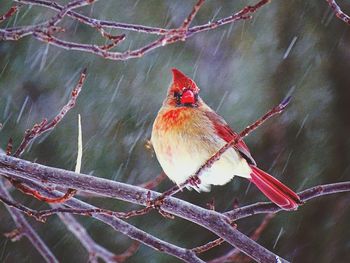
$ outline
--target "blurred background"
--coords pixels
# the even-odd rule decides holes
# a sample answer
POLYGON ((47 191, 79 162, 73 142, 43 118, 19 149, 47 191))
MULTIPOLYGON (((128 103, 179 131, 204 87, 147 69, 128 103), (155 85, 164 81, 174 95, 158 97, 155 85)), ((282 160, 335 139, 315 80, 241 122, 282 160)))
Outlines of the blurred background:
MULTIPOLYGON (((51 166, 73 170, 77 152, 77 114, 82 114, 83 144, 82 172, 130 184, 141 184, 157 176, 161 169, 153 153, 144 146, 150 136, 153 121, 171 82, 171 68, 176 67, 192 77, 201 89, 201 97, 237 131, 254 121, 292 91, 293 101, 283 115, 275 117, 245 139, 260 167, 269 172, 295 190, 299 191, 316 185, 350 180, 350 48, 350 26, 335 17, 325 0, 274 1, 254 13, 252 20, 242 21, 193 36, 188 40, 157 49, 141 58, 124 61, 109 61, 92 54, 65 50, 45 44, 29 37, 16 41, 0 41, 0 146, 4 149, 10 136, 17 146, 26 130, 45 117, 52 118, 67 101, 83 67, 88 67, 88 78, 76 106, 55 129, 37 140, 22 158, 51 166)), ((295 212, 280 212, 269 224, 258 240, 260 244, 293 262, 350 262, 350 195, 346 193, 332 195, 312 200, 295 212)), ((195 1, 171 0, 127 1, 102 0, 91 6, 79 9, 80 12, 96 18, 168 28, 178 27, 190 11, 195 1)), ((215 238, 210 232, 182 219, 166 220, 155 212, 128 221, 156 236, 180 246, 191 248, 205 243, 215 238)), ((245 180, 235 178, 231 183, 221 187, 214 187, 212 192, 199 194, 194 191, 183 191, 178 197, 202 206, 214 199, 217 211, 228 211, 237 201, 240 206, 266 200, 262 194, 245 180)), ((77 239, 66 228, 56 216, 52 216, 45 225, 28 219, 61 262, 88 262, 88 255, 77 239)), ((2 235, 16 227, 4 206, 0 204, 0 262, 43 262, 42 258, 26 238, 13 243, 2 235)), ((122 253, 131 243, 130 239, 91 218, 77 217, 96 241, 114 253, 122 253)), ((205 3, 192 25, 200 24, 226 16, 255 1, 222 1, 205 3)), ((58 34, 61 38, 78 42, 104 44, 104 40, 95 30, 66 18, 62 24, 68 32, 58 34)), ((51 17, 55 12, 39 7, 23 7, 16 16, 2 23, 1 27, 34 24, 51 17)), ((127 262, 180 262, 176 259, 153 250, 144 245, 127 262)), ((157 37, 140 33, 126 32, 127 38, 116 50, 140 47, 157 37)), ((114 200, 84 197, 87 202, 115 210, 127 210, 133 206, 114 200)), ((265 215, 258 215, 237 222, 239 230, 246 234, 252 233, 259 225, 265 215)), ((13 190, 13 197, 31 207, 44 210, 48 206, 13 190)), ((231 247, 225 244, 202 255, 203 260, 210 260, 228 251, 231 247)), ((1 0, 0 15, 14 3, 8 0, 1 0)), ((173 185, 167 178, 156 190, 162 192, 173 185)), ((350 5, 349 1, 339 1, 339 5, 349 14, 350 5)), ((113 30, 112 34, 119 34, 123 31, 113 30)), ((63 4, 68 1, 56 1, 63 4)))

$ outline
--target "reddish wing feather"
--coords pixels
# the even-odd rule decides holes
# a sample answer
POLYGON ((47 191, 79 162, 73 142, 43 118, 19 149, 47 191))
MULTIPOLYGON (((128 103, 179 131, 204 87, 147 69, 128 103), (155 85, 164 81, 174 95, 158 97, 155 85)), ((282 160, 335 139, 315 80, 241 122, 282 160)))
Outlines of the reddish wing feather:
MULTIPOLYGON (((206 115, 210 120, 212 122, 217 133, 224 141, 229 142, 237 138, 238 134, 234 132, 224 120, 218 115, 214 112, 206 112, 206 115)), ((251 164, 256 165, 255 161, 251 155, 249 149, 242 139, 241 141, 238 142, 234 148, 237 149, 242 156, 244 158, 251 164)))

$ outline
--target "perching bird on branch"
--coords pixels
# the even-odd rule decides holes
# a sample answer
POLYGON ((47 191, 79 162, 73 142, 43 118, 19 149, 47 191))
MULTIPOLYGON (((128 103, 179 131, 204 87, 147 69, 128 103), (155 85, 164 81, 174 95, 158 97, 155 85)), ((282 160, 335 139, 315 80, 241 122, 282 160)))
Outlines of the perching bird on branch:
MULTIPOLYGON (((173 82, 169 88, 167 95, 153 125, 151 140, 158 160, 164 171, 170 179, 179 185, 188 179, 211 157, 222 147, 227 143, 237 138, 238 134, 233 131, 224 120, 205 103, 199 96, 199 89, 194 81, 189 78, 177 69, 173 69, 173 82)), ((199 184, 191 184, 191 187, 199 191, 209 191, 211 185, 223 185, 232 180, 235 175, 246 178, 254 184, 273 202, 285 210, 295 210, 301 202, 297 194, 273 177, 258 168, 245 143, 241 139, 236 145, 228 150, 208 169, 199 177, 199 184)))

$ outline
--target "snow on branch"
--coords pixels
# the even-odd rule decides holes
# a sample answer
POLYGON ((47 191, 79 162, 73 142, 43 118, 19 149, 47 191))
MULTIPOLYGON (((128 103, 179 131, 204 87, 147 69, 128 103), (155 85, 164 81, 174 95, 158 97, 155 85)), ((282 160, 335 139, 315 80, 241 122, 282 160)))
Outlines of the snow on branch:
MULTIPOLYGON (((31 180, 39 184, 43 184, 51 188, 58 186, 75 189, 95 194, 102 196, 114 198, 136 204, 143 205, 147 205, 149 192, 154 199, 162 195, 161 194, 138 187, 105 179, 87 175, 73 173, 73 172, 32 163, 27 161, 4 155, 0 155, 0 174, 6 176, 22 180, 31 180)), ((241 218, 258 213, 268 213, 275 212, 280 209, 273 204, 269 203, 243 207, 225 214, 221 214, 217 212, 205 209, 173 197, 167 197, 162 205, 162 209, 168 213, 181 217, 204 227, 221 237, 226 241, 237 248, 260 262, 264 262, 270 260, 276 256, 262 247, 240 232, 232 227, 229 222, 241 218)), ((316 197, 332 193, 346 192, 350 191, 350 182, 341 183, 319 186, 306 190, 301 193, 302 200, 306 201, 316 197)), ((113 218, 118 218, 112 215, 92 213, 93 216, 107 216, 113 218)), ((72 199, 66 202, 67 205, 72 199)))
MULTIPOLYGON (((51 188, 58 186, 75 189, 121 200, 142 205, 147 205, 150 192, 151 198, 156 198, 160 196, 160 193, 151 191, 135 186, 86 175, 78 174, 60 169, 43 166, 5 155, 0 155, 0 174, 9 177, 24 181, 29 179, 38 184, 49 186, 51 188)), ((236 247, 242 252, 260 262, 265 262, 275 260, 276 256, 275 254, 261 246, 239 231, 231 226, 231 220, 227 217, 217 212, 205 209, 175 198, 170 197, 165 199, 162 208, 165 212, 178 216, 204 227, 210 231, 221 237, 230 244, 236 247)), ((281 258, 281 262, 288 262, 286 261, 281 258)), ((70 199, 64 204, 69 204, 70 199)), ((105 214, 99 216, 110 216, 105 214)))

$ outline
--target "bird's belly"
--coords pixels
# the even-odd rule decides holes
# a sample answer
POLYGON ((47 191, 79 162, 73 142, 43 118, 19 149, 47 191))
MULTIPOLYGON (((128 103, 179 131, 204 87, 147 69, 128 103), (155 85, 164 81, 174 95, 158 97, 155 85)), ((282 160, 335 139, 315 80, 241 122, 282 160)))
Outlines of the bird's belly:
MULTIPOLYGON (((212 138, 204 140, 202 136, 201 138, 195 137, 187 138, 183 134, 180 136, 173 135, 168 137, 164 134, 166 136, 160 136, 161 140, 152 140, 159 161, 164 171, 171 180, 178 184, 180 184, 187 180, 190 176, 194 175, 199 168, 214 154, 223 146, 227 143, 220 138, 212 138)), ((249 178, 251 170, 246 161, 239 155, 235 149, 231 148, 222 155, 219 160, 214 163, 211 168, 207 169, 201 174, 200 179, 201 183, 198 190, 209 191, 211 185, 222 185, 227 183, 236 175, 249 178)))

